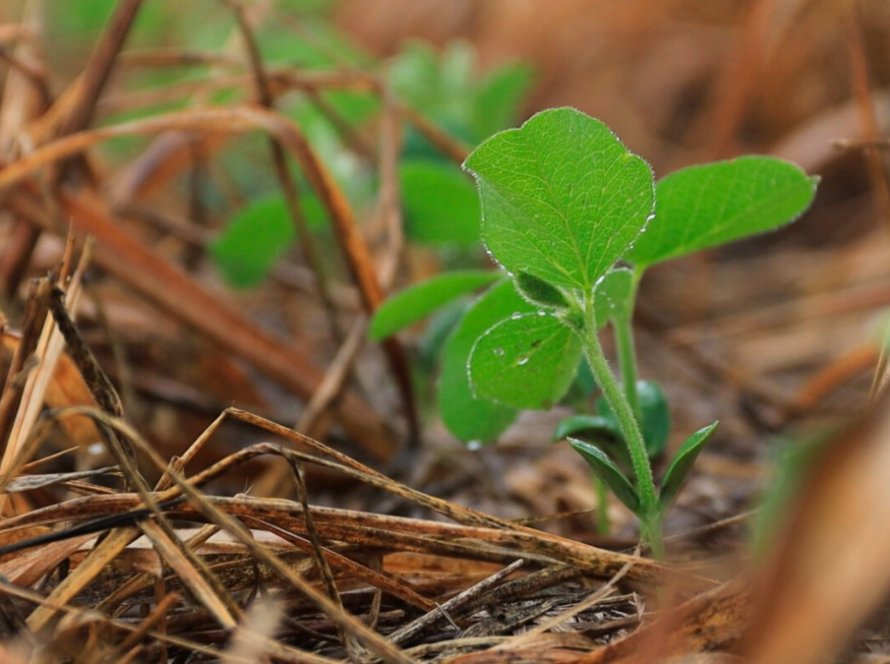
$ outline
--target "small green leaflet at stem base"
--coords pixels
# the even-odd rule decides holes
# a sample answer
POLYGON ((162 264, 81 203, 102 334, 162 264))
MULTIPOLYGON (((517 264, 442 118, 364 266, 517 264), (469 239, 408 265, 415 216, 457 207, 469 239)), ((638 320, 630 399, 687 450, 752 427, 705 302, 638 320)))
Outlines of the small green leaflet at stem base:
POLYGON ((500 321, 513 315, 532 312, 534 308, 517 293, 511 280, 505 280, 486 291, 467 311, 446 342, 443 352, 438 394, 438 406, 443 422, 451 433, 463 441, 491 442, 513 422, 516 416, 516 410, 485 399, 477 398, 472 392, 467 365, 473 345, 482 334, 500 321))
POLYGON ((595 445, 605 453, 620 467, 629 471, 631 467, 631 460, 619 428, 614 420, 599 416, 582 414, 569 416, 558 423, 554 435, 554 439, 570 438, 595 445))
POLYGON ((553 438, 557 440, 571 436, 577 437, 581 432, 594 436, 604 436, 621 440, 621 434, 615 423, 614 419, 595 415, 577 414, 566 417, 559 422, 554 432, 553 438))
POLYGON ((375 312, 369 327, 369 337, 374 341, 379 341, 392 335, 463 295, 478 289, 504 276, 496 271, 468 270, 442 274, 410 287, 387 299, 375 312))
POLYGON ((761 156, 745 156, 733 160, 689 167, 671 174, 659 181, 656 188, 657 199, 654 219, 624 258, 642 269, 657 263, 777 228, 793 221, 809 207, 815 195, 818 178, 810 177, 796 165, 779 159, 761 156))
POLYGON ((468 364, 472 386, 476 395, 514 408, 525 409, 548 409, 561 399, 568 389, 576 373, 581 356, 581 341, 577 334, 554 316, 539 312, 509 318, 497 324, 480 337, 472 349, 468 364))
POLYGON ((521 127, 496 134, 477 147, 463 165, 475 176, 482 204, 482 236, 486 246, 499 263, 512 273, 529 273, 553 285, 589 291, 625 252, 646 225, 654 206, 653 172, 645 161, 631 153, 603 123, 572 108, 558 108, 537 113, 521 127))
POLYGON ((577 439, 569 438, 569 443, 588 463, 593 471, 632 512, 638 515, 640 508, 640 502, 637 492, 630 481, 607 455, 595 445, 577 439))
POLYGON ((661 485, 659 501, 662 509, 666 509, 678 494, 696 458, 706 442, 711 438, 720 422, 715 422, 693 433, 682 445, 673 459, 665 474, 661 485))
POLYGON ((598 329, 604 327, 610 320, 621 319, 629 319, 632 313, 633 300, 633 273, 625 268, 616 268, 611 270, 598 281, 595 288, 594 313, 598 329))

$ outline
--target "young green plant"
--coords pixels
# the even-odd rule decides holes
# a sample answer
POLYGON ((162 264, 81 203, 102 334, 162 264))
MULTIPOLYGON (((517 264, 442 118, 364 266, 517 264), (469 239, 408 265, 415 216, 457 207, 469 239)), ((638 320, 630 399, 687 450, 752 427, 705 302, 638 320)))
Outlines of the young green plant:
MULTIPOLYGON (((562 108, 537 113, 520 128, 497 133, 477 147, 463 165, 476 179, 482 210, 481 238, 507 276, 470 306, 445 345, 439 403, 445 423, 463 440, 493 440, 512 420, 519 409, 547 409, 563 399, 584 357, 603 396, 596 416, 583 416, 562 424, 562 431, 599 477, 640 519, 642 536, 660 555, 662 515, 678 492, 700 449, 715 430, 716 422, 695 432, 680 447, 659 484, 655 480, 650 459, 663 451, 669 432, 668 408, 662 391, 653 383, 638 381, 631 323, 636 293, 642 274, 653 264, 780 226, 794 219, 812 202, 816 181, 788 162, 764 157, 749 157, 681 170, 656 184, 649 164, 630 152, 604 124, 574 109, 562 108), (600 343, 599 330, 610 323, 616 336, 621 382, 614 375, 600 343)), ((461 294, 480 285, 471 279, 461 294)))
MULTIPOLYGON (((383 67, 383 77, 400 102, 457 141, 473 145, 498 130, 513 124, 532 78, 532 69, 519 63, 507 64, 479 74, 474 49, 465 42, 452 42, 440 52, 420 43, 409 44, 383 67)), ((407 126, 399 160, 398 175, 406 237, 411 242, 439 252, 447 265, 479 254, 479 203, 471 180, 412 126, 407 126)), ((288 205, 279 190, 267 190, 270 181, 247 164, 250 160, 238 159, 229 166, 235 180, 250 196, 244 207, 235 211, 210 246, 210 255, 224 280, 234 288, 253 288, 264 282, 281 256, 298 240, 288 205)), ((322 108, 314 99, 296 98, 285 101, 282 109, 300 125, 315 151, 356 208, 369 208, 378 192, 380 176, 357 158, 348 136, 370 123, 384 111, 377 93, 346 90, 324 90, 322 108)), ((304 178, 295 179, 300 193, 300 210, 322 252, 329 247, 329 223, 323 206, 304 178)), ((347 42, 319 16, 312 27, 343 56, 358 63, 369 59, 347 42)), ((295 54, 307 68, 329 68, 336 65, 328 48, 295 54)), ((265 46, 272 46, 273 53, 283 52, 273 32, 263 35, 265 46)), ((97 4, 91 0, 75 4, 97 4)))

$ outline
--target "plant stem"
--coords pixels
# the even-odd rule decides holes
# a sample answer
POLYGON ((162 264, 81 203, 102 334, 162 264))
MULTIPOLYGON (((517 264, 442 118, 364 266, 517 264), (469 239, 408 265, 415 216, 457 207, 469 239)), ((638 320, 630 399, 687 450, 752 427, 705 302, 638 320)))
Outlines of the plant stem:
POLYGON ((637 385, 637 370, 631 316, 613 319, 613 329, 617 352, 619 368, 623 384, 625 395, 632 411, 638 422, 641 422, 641 410, 637 385))
POLYGON ((641 531, 641 538, 648 543, 653 558, 658 561, 665 561, 665 551, 662 530, 662 513, 658 512, 648 520, 641 517, 642 524, 641 531))
POLYGON ((585 356, 609 406, 616 417, 629 452, 640 501, 641 534, 649 543, 655 555, 661 554, 661 529, 658 498, 644 441, 636 418, 627 399, 618 384, 602 349, 597 333, 592 296, 588 295, 585 299, 585 319, 582 337, 585 356))
POLYGON ((632 273, 632 280, 629 301, 627 305, 628 316, 613 319, 612 323, 618 358, 618 362, 625 393, 638 422, 641 422, 641 411, 637 381, 638 374, 632 322, 638 288, 643 271, 636 267, 632 273))
POLYGON ((608 511, 608 498, 607 487, 605 483, 599 476, 594 473, 592 477, 596 491, 597 499, 597 534, 605 536, 609 535, 611 527, 608 511))

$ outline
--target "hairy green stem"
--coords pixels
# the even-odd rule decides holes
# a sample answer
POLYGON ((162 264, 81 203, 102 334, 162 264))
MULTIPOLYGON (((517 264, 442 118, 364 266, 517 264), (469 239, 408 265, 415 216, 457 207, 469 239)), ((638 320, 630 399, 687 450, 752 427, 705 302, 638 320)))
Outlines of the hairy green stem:
POLYGON ((637 385, 637 368, 631 316, 615 318, 612 323, 617 352, 619 368, 622 380, 625 395, 632 410, 638 422, 641 422, 641 410, 637 385))
POLYGON ((602 392, 617 420, 628 449, 639 495, 642 537, 649 542, 654 555, 661 555, 661 531, 659 503, 652 473, 644 441, 636 418, 627 399, 618 384, 602 348, 598 337, 592 296, 587 296, 584 303, 585 311, 584 330, 582 334, 584 354, 602 392))
POLYGON ((632 321, 639 284, 644 272, 639 267, 635 267, 632 273, 631 291, 627 305, 628 315, 612 321, 620 371, 626 396, 639 423, 641 420, 641 411, 637 381, 638 372, 632 321))

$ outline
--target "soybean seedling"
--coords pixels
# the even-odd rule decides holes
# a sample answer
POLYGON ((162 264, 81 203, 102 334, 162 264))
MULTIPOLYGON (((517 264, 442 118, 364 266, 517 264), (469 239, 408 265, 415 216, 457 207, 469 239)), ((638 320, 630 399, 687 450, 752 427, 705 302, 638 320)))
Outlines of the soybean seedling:
MULTIPOLYGON (((482 208, 481 235, 486 248, 503 270, 502 279, 470 306, 444 346, 439 405, 446 425, 463 440, 492 440, 511 422, 518 409, 549 409, 565 395, 584 357, 604 398, 597 416, 564 428, 573 447, 586 459, 595 473, 640 519, 642 536, 660 556, 662 516, 680 489, 699 451, 717 427, 716 421, 689 436, 672 459, 660 483, 655 482, 650 457, 662 450, 668 433, 662 394, 638 380, 631 324, 637 289, 645 270, 654 264, 784 225, 800 215, 812 202, 817 182, 791 163, 765 157, 750 157, 683 169, 655 184, 651 168, 643 159, 631 153, 603 123, 569 107, 540 112, 519 128, 500 132, 476 147, 463 166, 476 180, 482 208), (621 381, 614 374, 600 344, 599 330, 610 323, 616 337, 621 381)), ((464 279, 464 289, 451 282, 450 297, 438 297, 437 304, 479 287, 478 279, 464 279)), ((413 312, 402 312, 402 321, 422 318, 431 308, 415 306, 413 312)), ((376 333, 385 337, 398 325, 376 333)), ((379 316, 393 317, 386 307, 379 316)))

